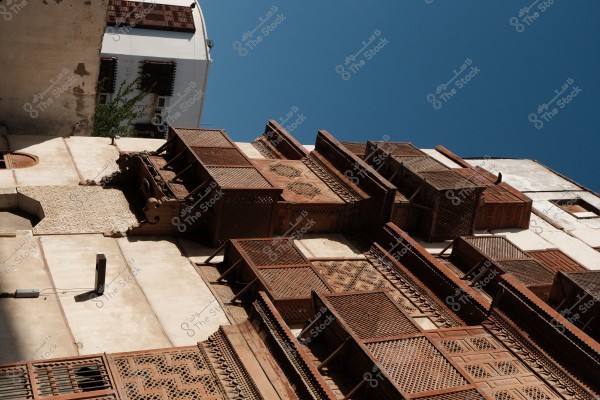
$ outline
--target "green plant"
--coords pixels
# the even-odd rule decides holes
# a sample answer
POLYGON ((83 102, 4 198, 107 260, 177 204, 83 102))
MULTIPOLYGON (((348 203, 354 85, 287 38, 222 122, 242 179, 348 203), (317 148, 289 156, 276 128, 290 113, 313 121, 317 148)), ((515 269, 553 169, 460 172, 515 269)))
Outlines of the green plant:
MULTIPOLYGON (((131 121, 146 115, 146 107, 140 104, 148 93, 138 89, 140 86, 141 78, 139 77, 128 83, 124 81, 120 84, 119 88, 112 100, 103 104, 97 102, 94 118, 92 136, 102 136, 106 137, 121 136, 127 136, 132 133, 131 125, 131 121)), ((97 92, 100 92, 104 84, 104 79, 98 81, 97 92)))

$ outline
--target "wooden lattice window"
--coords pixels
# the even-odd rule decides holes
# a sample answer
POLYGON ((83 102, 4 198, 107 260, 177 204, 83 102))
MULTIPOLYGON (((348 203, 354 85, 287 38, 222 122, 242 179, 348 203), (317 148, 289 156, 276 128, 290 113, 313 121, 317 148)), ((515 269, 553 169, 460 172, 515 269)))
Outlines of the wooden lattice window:
POLYGON ((141 90, 148 92, 155 93, 161 96, 171 96, 173 93, 173 89, 175 74, 175 62, 144 61, 142 64, 141 90))
POLYGON ((100 85, 99 90, 100 93, 114 93, 116 84, 117 59, 113 57, 109 58, 101 58, 99 76, 99 81, 100 85))

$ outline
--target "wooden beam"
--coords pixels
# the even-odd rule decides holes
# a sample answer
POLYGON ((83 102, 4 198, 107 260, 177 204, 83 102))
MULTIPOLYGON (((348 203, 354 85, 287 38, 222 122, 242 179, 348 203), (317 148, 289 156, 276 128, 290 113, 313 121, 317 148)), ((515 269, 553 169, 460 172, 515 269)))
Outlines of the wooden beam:
POLYGON ((258 280, 258 278, 255 278, 249 283, 239 292, 231 299, 230 303, 233 303, 246 293, 258 280))

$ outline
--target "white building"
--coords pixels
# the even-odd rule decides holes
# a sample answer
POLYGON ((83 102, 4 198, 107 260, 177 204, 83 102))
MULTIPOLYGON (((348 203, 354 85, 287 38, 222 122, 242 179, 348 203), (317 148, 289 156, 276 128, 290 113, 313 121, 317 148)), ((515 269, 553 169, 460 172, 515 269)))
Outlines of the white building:
POLYGON ((119 88, 122 82, 130 82, 142 76, 142 88, 150 92, 144 102, 148 112, 146 116, 133 122, 137 130, 145 131, 154 130, 159 134, 166 131, 166 125, 193 127, 200 126, 209 67, 211 42, 207 38, 205 23, 200 8, 194 0, 142 0, 138 2, 119 0, 111 0, 109 4, 106 29, 103 39, 101 53, 101 69, 100 78, 105 78, 104 91, 100 91, 99 101, 103 102, 110 101, 119 88))

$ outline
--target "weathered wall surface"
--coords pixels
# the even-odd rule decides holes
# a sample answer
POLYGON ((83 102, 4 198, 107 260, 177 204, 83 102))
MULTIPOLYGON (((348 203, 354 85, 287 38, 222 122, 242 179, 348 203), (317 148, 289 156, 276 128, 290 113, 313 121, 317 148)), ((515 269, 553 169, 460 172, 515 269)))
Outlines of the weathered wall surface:
POLYGON ((490 232, 496 235, 504 235, 519 247, 528 250, 539 250, 553 248, 559 249, 582 265, 591 270, 600 270, 600 216, 579 218, 563 210, 551 201, 559 200, 570 201, 583 200, 596 209, 600 211, 600 197, 592 193, 560 176, 533 160, 513 159, 505 159, 481 160, 469 159, 469 164, 482 166, 494 174, 501 172, 503 176, 503 180, 524 193, 533 200, 533 208, 543 215, 557 227, 553 226, 538 216, 532 214, 530 222, 529 230, 494 230, 490 232))
POLYGON ((96 85, 98 74, 101 44, 105 26, 108 0, 0 0, 0 125, 6 125, 9 134, 58 135, 90 135, 96 99, 96 85))

